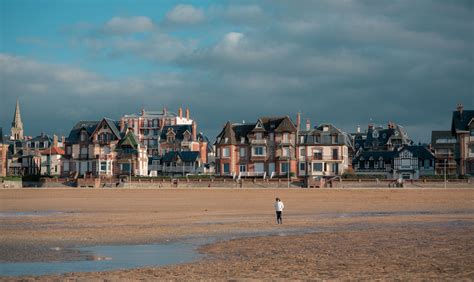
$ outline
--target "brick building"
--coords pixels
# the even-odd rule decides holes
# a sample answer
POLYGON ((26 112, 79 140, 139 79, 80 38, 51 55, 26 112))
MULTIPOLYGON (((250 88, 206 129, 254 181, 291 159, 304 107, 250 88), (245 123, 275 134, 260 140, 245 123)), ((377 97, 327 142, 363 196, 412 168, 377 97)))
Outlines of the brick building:
POLYGON ((306 123, 306 130, 298 132, 298 149, 297 153, 298 163, 298 176, 302 177, 307 176, 334 176, 341 175, 351 167, 352 163, 349 155, 349 151, 352 146, 350 136, 346 133, 330 124, 322 124, 312 130, 308 119, 306 123))
POLYGON ((216 148, 216 175, 225 176, 243 177, 250 176, 268 177, 296 175, 297 170, 296 147, 297 127, 288 116, 282 117, 264 117, 260 118, 254 123, 233 124, 228 121, 218 136, 215 144, 216 148))
POLYGON ((455 137, 457 141, 456 160, 458 167, 458 175, 474 175, 474 110, 464 110, 463 104, 458 104, 456 111, 453 112, 452 116, 452 120, 451 133, 455 137))
POLYGON ((119 122, 104 118, 99 121, 81 121, 76 124, 71 131, 66 141, 65 148, 65 154, 62 163, 62 167, 61 171, 63 176, 77 176, 86 175, 108 177, 112 177, 122 175, 130 175, 144 176, 148 175, 148 159, 146 151, 146 147, 140 144, 133 131, 125 129, 119 131, 119 122))

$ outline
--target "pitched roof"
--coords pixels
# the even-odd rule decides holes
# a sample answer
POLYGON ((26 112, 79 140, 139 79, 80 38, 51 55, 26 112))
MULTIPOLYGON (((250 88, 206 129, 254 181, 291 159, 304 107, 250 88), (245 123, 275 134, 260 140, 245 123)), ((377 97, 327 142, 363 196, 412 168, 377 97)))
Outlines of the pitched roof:
POLYGON ((322 124, 316 128, 312 129, 308 131, 300 131, 299 138, 304 135, 304 140, 303 144, 314 144, 329 145, 333 145, 331 136, 338 135, 337 145, 345 145, 352 148, 352 142, 350 136, 346 133, 331 124, 322 124), (315 140, 316 136, 319 136, 319 141, 315 143, 316 139, 315 140), (325 131, 325 127, 327 130, 325 131))
POLYGON ((169 126, 164 126, 162 130, 161 131, 160 137, 162 140, 166 140, 167 138, 167 134, 169 129, 171 128, 175 134, 175 138, 178 140, 183 140, 184 138, 184 133, 188 130, 190 134, 194 133, 192 131, 192 125, 173 125, 169 126))
POLYGON ((64 155, 65 153, 66 152, 62 149, 58 147, 53 147, 50 149, 45 149, 41 151, 41 154, 44 155, 64 155))
POLYGON ((200 155, 200 153, 196 151, 170 151, 163 155, 161 159, 162 163, 167 163, 175 161, 179 158, 180 159, 184 162, 194 162, 198 160, 200 155))
POLYGON ((41 135, 35 137, 29 140, 26 140, 26 142, 43 142, 45 141, 52 142, 53 140, 50 136, 45 134, 41 134, 41 135))
POLYGON ((410 146, 405 146, 400 149, 397 153, 398 153, 397 156, 405 149, 411 152, 412 152, 413 156, 418 158, 425 159, 434 159, 435 157, 434 155, 427 147, 418 145, 408 145, 410 146))
POLYGON ((128 131, 123 138, 119 141, 118 146, 122 146, 127 145, 132 147, 136 149, 138 146, 139 142, 136 137, 134 133, 132 131, 128 131))
POLYGON ((232 124, 228 121, 225 125, 221 132, 218 134, 216 144, 225 144, 234 145, 240 143, 240 140, 243 136, 247 141, 247 136, 253 132, 259 131, 272 132, 295 132, 297 131, 296 127, 288 116, 282 117, 263 117, 258 119, 256 123, 232 124), (262 124, 262 129, 255 127, 260 123, 262 124), (225 138, 227 138, 227 143, 225 143, 225 138))
MULTIPOLYGON (((440 139, 447 140, 451 139, 455 140, 456 138, 452 133, 451 131, 447 130, 433 130, 432 132, 431 139, 431 143, 434 147, 437 143, 438 145, 437 140, 440 139)), ((444 142, 441 144, 445 144, 444 142)))
POLYGON ((474 110, 463 110, 461 115, 461 111, 453 111, 452 120, 452 125, 451 130, 453 134, 455 134, 459 131, 469 131, 469 125, 472 119, 474 119, 474 110))
POLYGON ((99 123, 99 121, 79 121, 71 130, 67 139, 68 142, 74 143, 78 141, 79 141, 80 136, 79 135, 82 129, 86 130, 89 135, 91 135, 95 130, 99 123))

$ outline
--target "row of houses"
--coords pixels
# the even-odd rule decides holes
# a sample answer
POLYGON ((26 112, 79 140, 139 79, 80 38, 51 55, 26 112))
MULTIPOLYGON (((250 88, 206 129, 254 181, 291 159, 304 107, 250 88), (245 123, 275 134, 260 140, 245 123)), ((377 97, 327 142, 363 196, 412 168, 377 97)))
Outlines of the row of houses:
POLYGON ((34 138, 24 136, 18 100, 9 139, 0 132, 0 175, 54 175, 66 177, 90 176, 94 177, 141 176, 207 174, 238 179, 248 177, 279 178, 331 178, 352 174, 391 179, 415 179, 437 175, 459 176, 474 175, 474 111, 465 111, 460 104, 453 113, 451 130, 433 131, 431 145, 414 144, 404 127, 391 121, 386 127, 370 125, 362 132, 359 126, 354 133, 346 133, 329 122, 312 126, 309 119, 302 126, 300 113, 296 115, 295 123, 289 116, 261 117, 250 123, 226 123, 212 144, 203 133, 198 131, 196 121, 191 119, 189 108, 184 111, 179 107, 177 114, 165 108, 161 111, 142 111, 138 114, 124 115, 119 121, 106 118, 94 121, 79 121, 72 128, 68 136, 60 138, 43 134, 34 138))

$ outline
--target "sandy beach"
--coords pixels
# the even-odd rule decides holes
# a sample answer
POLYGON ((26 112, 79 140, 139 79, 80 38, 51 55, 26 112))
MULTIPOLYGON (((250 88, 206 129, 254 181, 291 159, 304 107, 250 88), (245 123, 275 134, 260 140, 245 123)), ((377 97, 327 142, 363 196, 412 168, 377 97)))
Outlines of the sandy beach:
POLYGON ((198 251, 204 255, 196 262, 168 266, 109 271, 9 278, 3 276, 2 280, 95 279, 130 280, 183 279, 187 280, 204 279, 216 280, 245 279, 438 279, 446 280, 474 279, 474 189, 206 189, 8 189, 0 190, 0 223, 1 229, 0 262, 32 262, 81 259, 82 254, 72 251, 70 247, 118 244, 147 244, 211 238, 213 243, 200 246, 198 251), (276 195, 285 202, 284 225, 276 225, 273 206, 276 195))

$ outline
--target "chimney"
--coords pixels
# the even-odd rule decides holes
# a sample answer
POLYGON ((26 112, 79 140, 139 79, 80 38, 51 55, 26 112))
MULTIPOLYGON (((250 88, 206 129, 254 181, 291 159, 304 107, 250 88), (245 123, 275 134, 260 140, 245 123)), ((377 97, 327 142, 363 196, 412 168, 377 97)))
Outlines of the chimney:
POLYGON ((301 120, 301 116, 300 112, 297 113, 296 122, 296 126, 298 131, 300 130, 301 120))
POLYGON ((306 131, 312 130, 311 129, 310 119, 307 119, 306 122, 306 131))
POLYGON ((186 114, 185 112, 186 116, 186 119, 190 119, 190 113, 189 108, 186 108, 186 114))
POLYGON ((120 129, 119 127, 120 132, 124 132, 125 130, 125 122, 123 118, 120 120, 120 129))
POLYGON ((57 135, 53 135, 53 142, 52 146, 54 147, 58 147, 58 136, 57 135))
POLYGON ((360 125, 357 125, 356 129, 356 133, 360 133, 361 131, 361 129, 360 125))
POLYGON ((65 136, 62 136, 61 139, 62 146, 65 146, 65 136))
POLYGON ((372 131, 374 127, 373 124, 369 124, 368 126, 368 130, 371 131, 372 131))
POLYGON ((166 115, 167 113, 167 109, 165 106, 163 109, 163 115, 166 115))
POLYGON ((182 118, 182 113, 183 115, 182 108, 183 107, 179 107, 178 112, 179 119, 180 118, 182 118))
POLYGON ((145 114, 145 110, 143 107, 141 110, 141 115, 144 116, 145 114))
POLYGON ((193 141, 196 141, 197 139, 197 125, 195 121, 193 121, 192 124, 192 137, 193 141))
POLYGON ((463 104, 459 103, 458 104, 456 110, 457 108, 457 110, 460 114, 460 118, 462 119, 463 112, 463 108, 464 108, 463 104))

